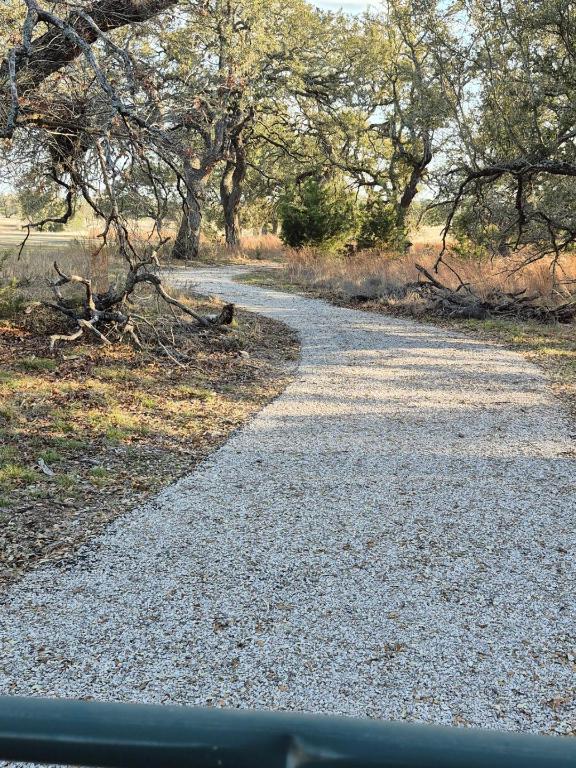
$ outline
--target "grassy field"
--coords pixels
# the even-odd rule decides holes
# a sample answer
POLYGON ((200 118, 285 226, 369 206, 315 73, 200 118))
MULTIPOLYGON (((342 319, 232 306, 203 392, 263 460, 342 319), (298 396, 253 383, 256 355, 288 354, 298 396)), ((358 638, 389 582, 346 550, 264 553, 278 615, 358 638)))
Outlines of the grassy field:
MULTIPOLYGON (((78 238, 89 238, 89 230, 72 231, 71 230, 58 232, 32 231, 26 245, 26 251, 52 249, 59 249, 78 238)), ((0 217, 0 249, 17 250, 25 237, 26 233, 24 222, 16 218, 0 217)))

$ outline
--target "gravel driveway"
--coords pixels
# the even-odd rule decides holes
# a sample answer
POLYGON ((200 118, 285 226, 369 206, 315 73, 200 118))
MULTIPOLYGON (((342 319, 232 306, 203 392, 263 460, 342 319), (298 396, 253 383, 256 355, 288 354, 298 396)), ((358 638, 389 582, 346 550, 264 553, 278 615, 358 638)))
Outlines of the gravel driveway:
POLYGON ((576 650, 575 571, 576 465, 566 417, 540 372, 517 354, 439 329, 393 318, 333 307, 323 302, 232 283, 233 268, 192 273, 200 291, 219 295, 294 326, 302 336, 302 362, 289 388, 199 468, 145 506, 119 520, 69 568, 43 567, 14 587, 0 610, 0 692, 310 711, 533 731, 569 732, 576 729, 576 650))

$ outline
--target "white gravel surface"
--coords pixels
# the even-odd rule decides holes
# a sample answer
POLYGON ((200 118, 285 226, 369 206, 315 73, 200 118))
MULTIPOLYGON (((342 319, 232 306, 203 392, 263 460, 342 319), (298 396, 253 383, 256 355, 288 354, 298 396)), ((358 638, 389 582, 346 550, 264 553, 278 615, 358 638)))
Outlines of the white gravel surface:
POLYGON ((476 725, 493 728, 567 733, 576 728, 576 617, 574 596, 576 467, 567 419, 540 372, 517 354, 439 329, 384 316, 337 308, 322 302, 232 283, 233 268, 192 273, 199 291, 218 295, 290 324, 302 334, 302 359, 294 381, 285 392, 191 474, 142 507, 117 521, 66 570, 44 566, 14 587, 0 609, 0 693, 310 711, 476 725))

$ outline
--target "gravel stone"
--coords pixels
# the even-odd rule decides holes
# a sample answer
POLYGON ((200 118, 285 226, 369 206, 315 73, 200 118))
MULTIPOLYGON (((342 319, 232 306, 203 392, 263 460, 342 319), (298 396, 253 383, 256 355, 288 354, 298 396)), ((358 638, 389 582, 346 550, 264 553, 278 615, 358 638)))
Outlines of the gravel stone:
POLYGON ((46 566, 30 574, 7 594, 0 609, 0 693, 319 712, 527 731, 568 733, 576 729, 576 623, 574 594, 575 558, 576 466, 568 419, 539 370, 516 353, 441 329, 390 317, 337 308, 321 301, 233 283, 237 267, 181 272, 170 278, 181 287, 193 281, 200 292, 214 294, 290 324, 302 335, 302 358, 294 380, 286 391, 193 472, 146 504, 115 522, 68 567, 46 566))

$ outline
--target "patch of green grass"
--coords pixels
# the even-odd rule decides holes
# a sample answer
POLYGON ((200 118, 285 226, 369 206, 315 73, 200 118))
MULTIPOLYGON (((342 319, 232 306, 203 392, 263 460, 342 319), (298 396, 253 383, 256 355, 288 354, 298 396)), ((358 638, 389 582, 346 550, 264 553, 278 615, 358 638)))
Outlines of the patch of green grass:
POLYGON ((198 399, 204 401, 208 400, 214 396, 214 391, 200 387, 196 387, 188 385, 179 385, 172 391, 186 398, 193 399, 198 399))
POLYGON ((56 449, 48 448, 42 451, 38 456, 43 459, 47 464, 58 462, 64 460, 62 454, 55 450, 56 449))
POLYGON ((106 439, 112 443, 116 444, 124 441, 130 438, 131 433, 127 431, 117 427, 110 427, 105 430, 105 435, 106 439))
POLYGON ((50 358, 32 357, 27 358, 22 358, 16 363, 18 369, 25 371, 35 371, 50 372, 55 370, 58 366, 56 361, 50 358))
POLYGON ((254 285, 261 285, 265 281, 270 281, 270 277, 269 273, 261 270, 255 270, 245 274, 237 275, 234 279, 235 281, 243 284, 254 285))
POLYGON ((122 440, 128 438, 132 434, 138 432, 142 429, 142 425, 138 416, 124 410, 120 407, 116 406, 105 411, 101 410, 90 410, 84 416, 86 420, 94 430, 104 433, 108 439, 115 440, 122 440))
POLYGON ((75 475, 71 474, 64 474, 56 476, 56 484, 61 488, 65 490, 70 490, 74 488, 78 483, 78 479, 75 475))
POLYGON ((153 433, 154 429, 132 417, 133 418, 127 418, 121 423, 114 423, 104 429, 104 434, 107 440, 116 444, 130 440, 135 435, 145 436, 153 433))
POLYGON ((98 487, 102 488, 109 483, 112 478, 111 477, 109 470, 104 467, 94 467, 89 470, 89 478, 92 483, 98 487))
POLYGON ((56 411, 52 420, 52 426, 53 430, 57 432, 68 433, 73 433, 76 429, 75 424, 67 418, 67 413, 63 411, 56 411))
POLYGON ((302 290, 305 286, 299 286, 289 280, 283 270, 255 270, 245 274, 240 275, 234 278, 235 282, 265 288, 269 288, 289 293, 297 293, 302 290))
POLYGON ((477 333, 482 336, 493 339, 527 352, 534 353, 542 359, 555 359, 563 364, 571 365, 576 359, 576 344, 573 327, 554 323, 546 324, 529 321, 523 322, 515 320, 495 319, 486 320, 468 320, 456 323, 457 327, 477 333))
POLYGON ((5 462, 0 469, 0 488, 8 489, 16 485, 27 485, 35 482, 40 478, 36 471, 16 462, 5 462))
POLYGON ((18 409, 12 404, 8 403, 0 406, 0 419, 7 423, 13 423, 19 421, 21 415, 18 409))
POLYGON ((0 381, 0 388, 7 397, 13 395, 17 396, 26 393, 42 394, 53 391, 54 383, 40 376, 29 373, 11 373, 10 377, 0 381))
POLYGON ((134 382, 139 380, 138 373, 126 367, 120 367, 116 368, 107 366, 97 366, 92 371, 93 375, 106 381, 115 382, 134 382))
POLYGON ((157 398, 142 392, 136 392, 135 396, 142 406, 145 408, 154 409, 157 405, 157 398))
POLYGON ((103 478, 109 476, 109 470, 104 467, 94 467, 89 470, 89 474, 93 477, 103 478))
POLYGON ((52 437, 51 441, 62 450, 67 451, 76 451, 85 448, 85 444, 83 441, 72 438, 60 437, 52 437))
POLYGON ((18 453, 15 447, 10 445, 0 446, 0 466, 10 462, 17 457, 18 453))
POLYGON ((0 370, 0 385, 11 387, 16 387, 20 377, 14 371, 8 370, 0 370))

